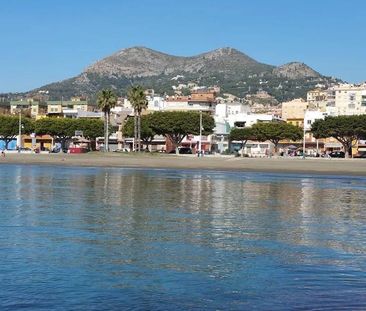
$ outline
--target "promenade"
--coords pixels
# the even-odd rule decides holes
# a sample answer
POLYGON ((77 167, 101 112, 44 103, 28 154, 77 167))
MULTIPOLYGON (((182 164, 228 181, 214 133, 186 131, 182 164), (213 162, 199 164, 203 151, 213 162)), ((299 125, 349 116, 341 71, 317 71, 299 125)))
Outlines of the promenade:
POLYGON ((186 169, 236 171, 248 171, 286 173, 300 173, 319 174, 342 175, 366 176, 366 159, 332 159, 310 158, 305 159, 297 158, 236 158, 232 156, 206 156, 202 158, 191 156, 156 154, 145 154, 93 153, 76 155, 72 154, 10 154, 10 153, 0 159, 0 164, 56 165, 61 166, 100 167, 113 167, 169 169, 186 169))

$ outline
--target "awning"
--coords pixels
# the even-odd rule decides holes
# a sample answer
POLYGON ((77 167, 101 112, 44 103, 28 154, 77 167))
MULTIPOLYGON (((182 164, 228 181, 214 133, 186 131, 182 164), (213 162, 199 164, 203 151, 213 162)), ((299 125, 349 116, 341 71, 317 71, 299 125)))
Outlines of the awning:
POLYGON ((341 143, 333 142, 327 142, 329 143, 325 143, 324 146, 326 148, 341 148, 342 146, 342 144, 341 143))
POLYGON ((80 138, 82 137, 78 138, 73 138, 73 142, 78 143, 90 143, 90 140, 88 140, 84 138, 80 138))

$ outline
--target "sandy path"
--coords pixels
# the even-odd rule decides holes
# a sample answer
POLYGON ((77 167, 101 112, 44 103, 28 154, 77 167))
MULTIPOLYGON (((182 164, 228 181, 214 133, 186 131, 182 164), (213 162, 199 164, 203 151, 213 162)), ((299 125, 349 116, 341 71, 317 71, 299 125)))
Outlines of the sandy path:
POLYGON ((111 153, 107 154, 99 153, 93 153, 77 155, 67 154, 12 154, 8 153, 5 158, 0 157, 0 164, 26 164, 49 165, 76 166, 115 167, 163 168, 186 169, 226 170, 235 171, 248 171, 271 172, 294 173, 328 174, 341 175, 353 175, 366 176, 366 159, 321 159, 279 158, 274 158, 270 159, 266 158, 238 158, 222 156, 208 156, 201 158, 190 156, 160 155, 157 154, 153 155, 146 154, 136 155, 111 153))

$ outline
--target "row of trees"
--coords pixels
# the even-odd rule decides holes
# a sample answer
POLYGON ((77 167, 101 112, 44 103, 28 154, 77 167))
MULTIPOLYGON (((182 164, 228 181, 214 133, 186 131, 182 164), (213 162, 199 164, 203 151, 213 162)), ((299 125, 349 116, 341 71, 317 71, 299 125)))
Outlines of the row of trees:
MULTIPOLYGON (((171 112, 156 112, 146 115, 138 115, 138 119, 134 118, 128 118, 124 126, 124 137, 132 137, 136 132, 136 125, 138 125, 138 137, 146 146, 150 145, 155 135, 162 135, 168 138, 175 147, 177 152, 183 138, 190 134, 194 135, 198 135, 200 131, 200 114, 196 112, 191 112, 173 111, 171 112)), ((98 137, 108 134, 109 128, 109 117, 107 114, 104 122, 98 119, 79 119, 57 118, 44 118, 37 120, 33 120, 26 118, 22 118, 22 133, 29 134, 34 132, 40 135, 49 134, 56 142, 60 142, 64 148, 65 143, 75 135, 75 131, 83 131, 84 137, 93 141, 98 137)), ((19 127, 19 121, 18 117, 12 116, 0 116, 0 137, 5 141, 6 145, 18 135, 19 127)), ((212 133, 215 125, 213 117, 203 113, 202 118, 202 134, 207 135, 212 133)), ((137 145, 141 148, 142 144, 137 145)))
POLYGON ((327 117, 323 120, 319 120, 315 121, 312 125, 312 132, 315 138, 325 138, 332 137, 341 143, 343 147, 345 152, 345 156, 348 157, 352 154, 352 147, 356 144, 358 140, 366 138, 366 115, 355 115, 351 116, 347 116, 327 117))
MULTIPOLYGON (((84 137, 93 141, 98 137, 103 136, 104 130, 104 125, 102 120, 96 119, 79 119, 57 118, 44 118, 37 120, 32 120, 28 118, 22 118, 22 133, 29 134, 34 132, 40 135, 50 135, 56 142, 60 142, 64 148, 67 140, 71 139, 75 135, 75 131, 79 130, 83 132, 84 137)), ((7 148, 10 141, 16 138, 19 132, 19 121, 18 117, 1 115, 0 118, 0 137, 5 143, 5 147, 7 148)))
MULTIPOLYGON (((347 116, 327 117, 323 119, 316 120, 312 125, 311 131, 315 138, 328 138, 332 137, 341 143, 345 151, 346 157, 349 157, 352 151, 352 147, 354 147, 358 140, 366 138, 366 115, 355 115, 351 116, 347 116)), ((266 140, 270 141, 274 144, 275 154, 277 151, 279 142, 282 140, 288 140, 297 141, 303 139, 303 132, 299 127, 289 124, 281 122, 271 122, 269 123, 259 123, 247 128, 236 128, 232 129, 229 138, 232 141, 240 141, 243 149, 248 140, 266 141, 266 140)))
POLYGON ((286 123, 282 122, 271 122, 267 123, 256 123, 251 127, 239 128, 235 128, 231 130, 229 137, 230 141, 241 141, 241 151, 243 157, 243 150, 248 140, 265 141, 269 141, 273 143, 276 154, 278 150, 278 145, 281 140, 290 140, 295 141, 301 139, 303 134, 300 128, 291 124, 286 123))
MULTIPOLYGON (((164 136, 170 140, 176 149, 176 153, 178 153, 178 148, 186 135, 198 135, 200 132, 200 113, 196 112, 174 111, 167 111, 165 112, 155 112, 141 117, 140 126, 140 133, 141 141, 148 146, 152 141, 155 135, 160 135, 164 136)), ((208 135, 212 133, 215 126, 214 118, 207 114, 202 114, 202 135, 208 135)), ((129 118, 123 127, 124 136, 128 137, 132 137, 135 131, 134 124, 135 121, 129 118)))

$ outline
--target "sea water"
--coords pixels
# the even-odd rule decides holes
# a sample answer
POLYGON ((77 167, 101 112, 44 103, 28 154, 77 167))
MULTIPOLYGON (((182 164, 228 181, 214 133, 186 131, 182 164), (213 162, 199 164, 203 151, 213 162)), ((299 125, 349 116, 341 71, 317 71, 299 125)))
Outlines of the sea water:
POLYGON ((309 310, 366 309, 366 179, 358 177, 332 176, 289 175, 262 173, 232 173, 203 171, 83 168, 9 165, 0 165, 0 310, 259 310, 309 310))

